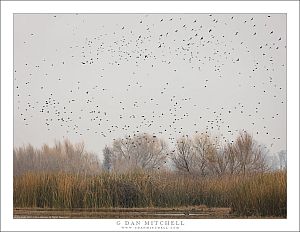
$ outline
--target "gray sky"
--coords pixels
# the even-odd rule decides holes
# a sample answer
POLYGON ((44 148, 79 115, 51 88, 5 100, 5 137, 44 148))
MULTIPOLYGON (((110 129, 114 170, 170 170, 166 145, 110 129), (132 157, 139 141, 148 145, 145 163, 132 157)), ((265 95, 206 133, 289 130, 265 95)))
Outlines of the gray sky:
POLYGON ((233 140, 240 130, 245 130, 252 134, 256 140, 266 145, 272 153, 286 148, 286 15, 281 14, 84 14, 14 14, 14 147, 29 143, 38 147, 45 143, 52 145, 54 141, 68 138, 73 142, 84 141, 87 149, 100 155, 105 144, 111 144, 114 138, 145 132, 153 134, 165 139, 172 149, 176 138, 184 134, 190 135, 207 131, 216 136, 220 137, 223 142, 233 140))

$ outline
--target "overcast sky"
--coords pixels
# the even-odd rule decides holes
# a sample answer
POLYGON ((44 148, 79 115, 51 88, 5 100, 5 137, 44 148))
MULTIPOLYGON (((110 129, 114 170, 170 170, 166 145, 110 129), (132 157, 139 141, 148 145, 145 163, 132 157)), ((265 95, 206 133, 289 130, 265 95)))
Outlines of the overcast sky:
POLYGON ((29 143, 38 147, 45 143, 52 145, 54 141, 68 138, 73 142, 84 141, 87 149, 100 155, 105 145, 110 145, 114 138, 146 132, 165 139, 172 148, 176 139, 184 134, 209 133, 220 138, 224 142, 231 142, 241 130, 246 130, 259 142, 264 144, 272 153, 286 148, 286 14, 82 14, 14 14, 14 147, 29 143))

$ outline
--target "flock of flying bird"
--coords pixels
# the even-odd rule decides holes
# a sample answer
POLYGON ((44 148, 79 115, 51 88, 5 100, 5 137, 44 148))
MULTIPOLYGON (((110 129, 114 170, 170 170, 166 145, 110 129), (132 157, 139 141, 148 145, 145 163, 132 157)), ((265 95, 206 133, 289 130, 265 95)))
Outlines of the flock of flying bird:
MULTIPOLYGON (((103 26, 100 33, 86 36, 76 44, 72 44, 64 50, 67 56, 54 62, 47 59, 47 54, 44 54, 39 63, 28 62, 16 67, 14 80, 16 115, 29 129, 31 124, 37 123, 37 114, 43 121, 42 127, 49 131, 61 128, 65 137, 75 135, 84 136, 97 136, 106 143, 124 135, 134 135, 146 132, 151 133, 155 136, 163 136, 169 139, 170 143, 175 144, 178 137, 186 134, 215 132, 225 142, 232 142, 233 136, 242 129, 231 123, 238 119, 243 119, 247 123, 246 130, 252 129, 254 136, 264 134, 272 139, 271 146, 282 138, 279 134, 274 135, 268 126, 272 120, 279 119, 275 123, 283 123, 279 111, 270 115, 265 113, 265 99, 269 99, 267 105, 271 101, 277 109, 285 109, 285 80, 278 81, 278 69, 285 70, 285 64, 278 62, 276 55, 278 51, 285 51, 285 37, 269 26, 273 15, 243 15, 205 15, 206 21, 196 15, 190 16, 186 20, 186 15, 165 15, 136 15, 136 24, 122 23, 122 15, 114 29, 106 30, 103 26), (243 96, 236 102, 217 103, 224 96, 238 87, 241 94, 245 89, 257 96, 246 96, 246 100, 251 97, 255 100, 243 102, 243 96), (68 76, 60 74, 60 70, 71 69, 76 66, 83 70, 96 70, 92 76, 68 76), (268 42, 262 41, 258 46, 256 42, 263 32, 266 38, 270 38, 268 42), (234 23, 246 28, 246 32, 238 30, 234 23), (226 89, 221 91, 223 83, 226 89)), ((52 21, 64 15, 50 15, 52 21)), ((25 40, 23 46, 35 46, 25 40)), ((39 36, 34 31, 29 36, 39 36)))

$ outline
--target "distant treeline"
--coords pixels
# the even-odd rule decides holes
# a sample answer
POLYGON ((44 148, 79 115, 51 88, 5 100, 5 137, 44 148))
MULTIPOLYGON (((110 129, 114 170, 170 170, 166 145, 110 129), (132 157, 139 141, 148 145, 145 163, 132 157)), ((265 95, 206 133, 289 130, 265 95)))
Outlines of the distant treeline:
POLYGON ((13 158, 14 165, 13 170, 15 175, 20 175, 30 171, 31 172, 58 172, 90 174, 95 174, 102 170, 101 167, 101 163, 99 159, 95 154, 87 152, 84 147, 84 143, 80 143, 73 145, 68 139, 63 142, 56 142, 54 146, 50 147, 46 144, 42 146, 42 148, 38 149, 29 144, 29 145, 23 147, 15 148, 13 152, 14 160, 13 158))
POLYGON ((142 134, 115 139, 111 146, 106 146, 103 150, 103 161, 99 160, 98 156, 86 151, 83 143, 73 144, 69 141, 58 142, 52 147, 45 145, 38 149, 30 145, 14 149, 14 175, 19 175, 28 171, 49 172, 63 172, 72 173, 95 174, 103 171, 110 172, 125 173, 129 171, 140 170, 147 171, 168 170, 195 176, 218 176, 240 174, 258 173, 265 172, 270 170, 267 160, 267 150, 261 145, 257 143, 249 133, 245 132, 241 132, 233 143, 221 144, 218 138, 204 133, 191 136, 187 135, 179 138, 176 143, 175 149, 171 150, 163 139, 147 134, 142 134))

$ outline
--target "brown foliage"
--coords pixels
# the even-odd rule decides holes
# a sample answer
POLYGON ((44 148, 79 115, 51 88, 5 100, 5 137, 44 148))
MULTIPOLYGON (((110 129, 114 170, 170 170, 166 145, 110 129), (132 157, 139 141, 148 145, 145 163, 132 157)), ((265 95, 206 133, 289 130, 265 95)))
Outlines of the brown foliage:
POLYGON ((235 215, 242 216, 249 216, 253 215, 260 216, 275 216, 286 217, 286 172, 266 173, 247 175, 240 175, 216 177, 203 177, 187 175, 182 175, 170 172, 152 173, 136 172, 129 172, 125 174, 109 173, 104 172, 98 175, 84 175, 60 173, 47 174, 45 173, 29 173, 19 176, 14 176, 14 207, 70 208, 91 208, 95 209, 117 207, 176 207, 205 205, 209 207, 230 207, 235 215))
POLYGON ((70 141, 66 140, 62 143, 57 141, 54 146, 50 148, 47 144, 43 145, 41 149, 36 149, 30 144, 26 146, 18 148, 15 148, 13 153, 14 157, 14 175, 20 175, 24 173, 29 171, 42 172, 59 172, 84 173, 88 174, 97 173, 100 171, 100 162, 97 157, 93 154, 85 151, 83 142, 73 145, 70 141))

